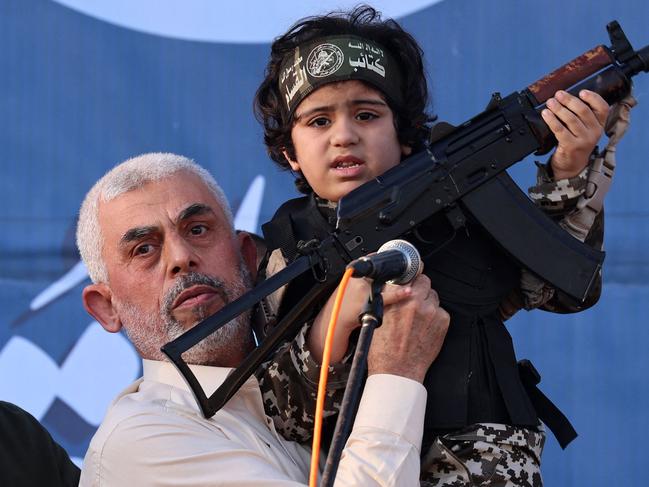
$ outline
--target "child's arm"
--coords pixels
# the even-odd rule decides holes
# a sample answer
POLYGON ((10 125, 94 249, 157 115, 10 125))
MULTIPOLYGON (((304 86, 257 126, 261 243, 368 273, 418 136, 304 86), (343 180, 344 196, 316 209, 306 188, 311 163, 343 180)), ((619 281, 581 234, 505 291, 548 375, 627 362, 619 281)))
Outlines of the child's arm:
MULTIPOLYGON (((284 343, 268 362, 262 365, 257 373, 266 414, 272 419, 276 429, 285 439, 304 443, 311 440, 314 422, 317 389, 320 372, 320 363, 315 361, 306 344, 306 336, 310 328, 310 323, 306 323, 293 341, 284 343)), ((329 377, 324 408, 324 417, 337 414, 347 380, 350 364, 349 360, 329 366, 329 377)))
MULTIPOLYGON (((580 98, 556 96, 564 99, 564 108, 555 106, 556 115, 545 113, 544 118, 555 133, 559 144, 548 165, 538 164, 537 184, 529 189, 530 197, 552 218, 577 238, 596 249, 601 249, 603 244, 604 224, 603 208, 593 219, 594 211, 586 205, 587 189, 591 168, 604 164, 611 172, 615 165, 615 147, 624 134, 629 124, 629 112, 637 101, 630 95, 612 108, 609 113, 608 106, 598 95, 586 91, 580 98), (603 151, 598 151, 595 145, 605 128, 609 141, 603 151), (559 125, 561 113, 572 118, 575 112, 583 114, 559 125), (588 154, 585 166, 583 157, 588 154)), ((584 303, 577 304, 523 268, 520 288, 516 289, 501 304, 501 314, 506 320, 520 309, 540 308, 549 311, 563 313, 575 312, 586 309, 596 303, 601 293, 601 273, 597 277, 584 303)))
MULTIPOLYGON (((353 278, 349 282, 342 304, 334 336, 330 363, 335 364, 342 360, 349 347, 349 338, 353 331, 360 326, 359 316, 368 299, 371 288, 369 280, 353 278)), ((319 365, 322 361, 325 339, 337 291, 336 289, 314 321, 307 339, 308 348, 319 365)), ((411 293, 411 287, 386 284, 382 293, 383 301, 385 306, 398 302, 408 297, 411 293)))

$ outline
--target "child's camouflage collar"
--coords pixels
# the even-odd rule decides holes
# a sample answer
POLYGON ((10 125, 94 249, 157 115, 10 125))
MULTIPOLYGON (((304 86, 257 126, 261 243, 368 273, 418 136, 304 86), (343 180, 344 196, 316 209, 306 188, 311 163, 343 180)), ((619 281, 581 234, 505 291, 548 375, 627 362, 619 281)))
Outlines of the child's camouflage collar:
POLYGON ((369 83, 377 88, 392 102, 399 105, 401 101, 401 77, 398 65, 390 53, 379 44, 373 41, 354 36, 332 36, 316 39, 298 46, 281 63, 279 78, 279 87, 288 116, 291 117, 299 103, 309 94, 322 85, 333 82, 351 80, 361 80, 369 83))

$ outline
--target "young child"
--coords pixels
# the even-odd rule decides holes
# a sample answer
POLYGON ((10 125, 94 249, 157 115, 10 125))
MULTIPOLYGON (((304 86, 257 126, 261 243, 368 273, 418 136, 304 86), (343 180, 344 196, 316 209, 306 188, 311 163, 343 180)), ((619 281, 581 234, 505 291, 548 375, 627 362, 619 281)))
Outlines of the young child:
MULTIPOLYGON (((269 276, 295 258, 297 242, 323 238, 334 228, 337 202, 352 190, 399 164, 402 159, 425 147, 430 117, 426 112, 428 97, 421 50, 416 41, 393 20, 382 20, 374 9, 363 5, 347 13, 303 19, 273 43, 265 78, 256 95, 255 105, 271 158, 282 168, 293 171, 298 189, 307 196, 285 203, 264 230, 270 252, 265 272, 269 276)), ((579 311, 562 303, 560 294, 544 285, 521 288, 522 270, 469 218, 466 232, 453 233, 442 214, 420 225, 417 233, 407 236, 424 257, 424 273, 428 275, 444 309, 451 314, 451 323, 441 353, 430 368, 425 381, 428 399, 422 456, 425 470, 422 479, 438 486, 471 475, 471 481, 516 482, 526 477, 530 485, 541 485, 539 466, 544 439, 543 426, 520 377, 511 338, 502 322, 518 309, 542 306, 555 311, 579 311)), ((540 166, 535 194, 556 219, 571 211, 585 187, 589 161, 602 132, 609 107, 598 94, 584 90, 576 97, 561 91, 548 101, 542 116, 559 142, 548 166, 540 166)), ((268 410, 280 431, 290 439, 306 440, 313 425, 314 401, 326 328, 333 301, 333 295, 292 344, 285 344, 270 366, 281 384, 262 383, 268 410)), ((328 414, 335 414, 341 398, 348 366, 350 337, 358 326, 358 314, 370 288, 365 281, 355 279, 346 300, 334 344, 331 386, 328 399, 328 414)), ((271 297, 265 308, 271 320, 291 307, 310 285, 308 276, 271 297)), ((388 286, 383 294, 387 303, 406 298, 408 286, 388 286)), ((594 246, 601 246, 602 233, 600 225, 586 240, 594 246)), ((593 305, 599 297, 599 284, 581 309, 593 305)))

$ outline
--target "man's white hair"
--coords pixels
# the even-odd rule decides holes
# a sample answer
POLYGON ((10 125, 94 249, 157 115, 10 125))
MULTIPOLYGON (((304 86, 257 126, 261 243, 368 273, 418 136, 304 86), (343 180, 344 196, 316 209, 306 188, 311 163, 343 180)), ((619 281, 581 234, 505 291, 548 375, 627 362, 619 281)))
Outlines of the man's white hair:
POLYGON ((99 202, 107 202, 123 194, 141 187, 147 183, 167 178, 179 171, 186 171, 196 175, 203 181, 213 194, 219 203, 230 226, 233 227, 233 216, 229 205, 224 193, 211 174, 193 161, 185 157, 169 153, 149 153, 132 158, 116 166, 102 177, 92 188, 85 197, 80 209, 76 238, 79 251, 93 282, 108 282, 108 273, 102 256, 103 238, 99 222, 99 202))

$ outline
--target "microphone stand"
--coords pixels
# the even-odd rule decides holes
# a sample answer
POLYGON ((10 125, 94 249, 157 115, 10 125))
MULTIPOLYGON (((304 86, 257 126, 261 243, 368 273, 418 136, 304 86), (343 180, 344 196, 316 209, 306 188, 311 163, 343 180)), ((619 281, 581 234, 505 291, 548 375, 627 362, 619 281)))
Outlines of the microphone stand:
POLYGON ((381 293, 385 282, 380 280, 374 280, 372 283, 370 296, 360 316, 361 328, 352 364, 335 429, 332 442, 323 473, 321 487, 329 487, 333 485, 343 448, 350 434, 359 404, 361 388, 367 372, 367 358, 374 330, 381 325, 383 316, 383 301, 381 293))

